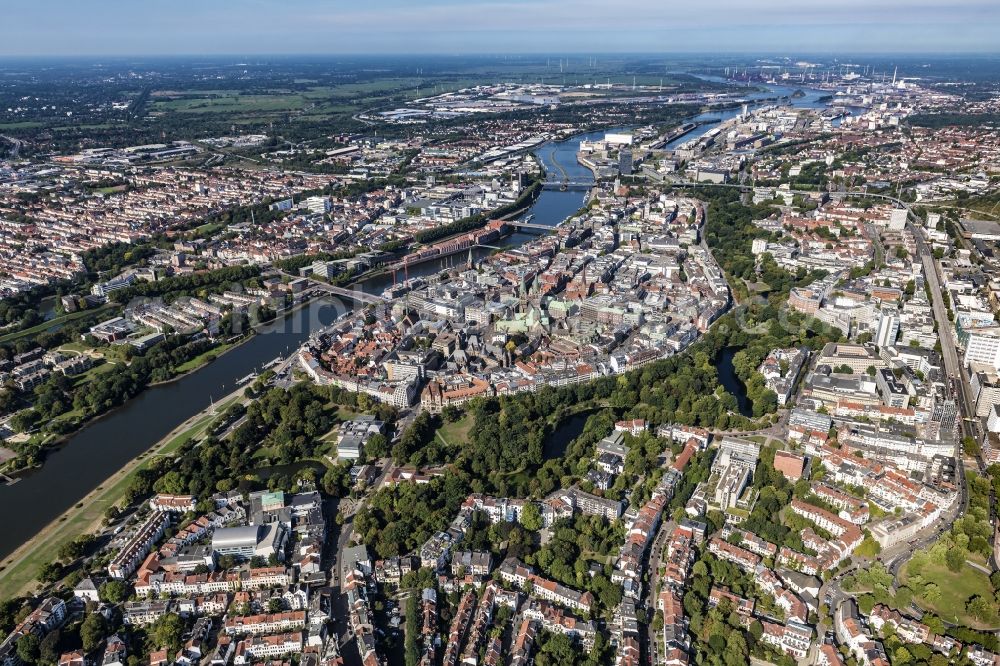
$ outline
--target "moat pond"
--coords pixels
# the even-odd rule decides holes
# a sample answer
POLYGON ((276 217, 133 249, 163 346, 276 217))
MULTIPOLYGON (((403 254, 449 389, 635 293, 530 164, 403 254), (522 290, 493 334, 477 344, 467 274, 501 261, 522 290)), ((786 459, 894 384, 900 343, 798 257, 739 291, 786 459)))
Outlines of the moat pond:
POLYGON ((737 347, 726 347, 720 351, 716 364, 719 380, 725 389, 736 397, 739 412, 744 416, 752 417, 752 404, 747 395, 746 388, 742 381, 736 374, 733 364, 733 359, 736 353, 741 349, 737 347))
POLYGON ((562 421, 545 440, 543 446, 543 460, 548 460, 562 457, 565 453, 568 446, 571 442, 581 435, 588 419, 596 410, 589 410, 573 414, 562 421))

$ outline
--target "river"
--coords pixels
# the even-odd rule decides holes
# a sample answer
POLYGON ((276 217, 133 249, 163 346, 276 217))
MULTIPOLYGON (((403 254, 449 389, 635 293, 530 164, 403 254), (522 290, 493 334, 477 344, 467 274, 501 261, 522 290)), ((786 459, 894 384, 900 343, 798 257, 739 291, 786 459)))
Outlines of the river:
MULTIPOLYGON (((236 382, 276 357, 289 354, 313 333, 330 324, 345 310, 343 304, 333 301, 318 301, 263 329, 249 341, 225 354, 207 366, 174 382, 148 389, 122 407, 91 423, 70 437, 63 447, 50 452, 42 468, 26 472, 16 484, 0 487, 0 505, 6 506, 4 528, 0 533, 0 559, 4 558, 45 526, 79 501, 121 467, 159 441, 181 423, 236 387, 236 382)), ((538 224, 555 225, 582 207, 587 193, 578 191, 544 190, 528 212, 538 224)), ((588 169, 577 164, 576 155, 580 141, 603 136, 602 131, 542 146, 538 155, 549 172, 557 170, 554 160, 576 180, 593 179, 588 169)), ((465 255, 456 255, 438 262, 428 262, 409 269, 411 277, 430 275, 465 261, 465 255)), ((362 286, 367 293, 380 293, 392 282, 387 275, 367 281, 362 286)), ((529 233, 516 233, 502 240, 504 246, 518 246, 538 235, 529 233)), ((487 255, 489 250, 476 250, 477 259, 487 255)))
MULTIPOLYGON (((564 141, 544 143, 535 153, 547 173, 558 174, 561 180, 564 172, 568 180, 579 182, 594 182, 593 174, 589 169, 577 162, 577 154, 581 142, 603 138, 605 134, 613 129, 577 135, 564 141)), ((519 217, 534 216, 532 223, 553 226, 559 224, 581 208, 586 200, 587 193, 580 191, 562 191, 545 188, 530 209, 519 217)), ((408 277, 426 277, 450 269, 461 267, 467 262, 468 253, 459 253, 413 266, 408 269, 408 277)), ((361 282, 361 287, 367 293, 380 294, 392 284, 392 275, 384 275, 361 282)), ((499 247, 516 247, 539 236, 534 232, 516 232, 495 243, 499 247)), ((473 249, 473 260, 479 260, 489 255, 493 250, 486 248, 473 249)), ((400 273, 396 279, 404 279, 400 273)))
POLYGON ((76 503, 116 471, 171 432, 175 427, 210 404, 210 400, 219 398, 235 389, 237 381, 278 356, 287 354, 307 339, 311 332, 330 324, 345 309, 338 303, 320 301, 291 314, 282 320, 261 329, 253 338, 201 369, 173 382, 149 388, 122 407, 91 423, 70 437, 65 445, 49 454, 43 466, 25 473, 17 483, 0 487, 0 505, 4 506, 4 528, 0 533, 0 558, 5 557, 47 524, 76 503))
MULTIPOLYGON (((821 99, 830 95, 830 91, 803 87, 768 84, 755 84, 759 87, 765 87, 765 91, 748 92, 745 96, 751 109, 775 103, 770 98, 788 96, 790 106, 798 108, 821 109, 827 106, 821 99), (805 94, 800 97, 791 97, 797 90, 805 94)), ((683 122, 698 122, 703 123, 690 132, 666 144, 665 148, 671 150, 688 141, 700 137, 722 122, 738 116, 742 111, 741 106, 727 109, 711 110, 688 118, 683 122)), ((698 78, 716 83, 733 83, 721 77, 704 75, 698 75, 698 78)), ((839 125, 839 118, 835 123, 839 125)))
MULTIPOLYGON (((317 302, 264 329, 250 340, 203 368, 172 383, 148 389, 121 408, 92 423, 70 437, 65 445, 49 454, 42 468, 25 473, 16 484, 0 487, 0 505, 6 507, 4 528, 0 534, 0 558, 3 558, 76 503, 125 464, 154 445, 181 423, 207 406, 211 400, 232 392, 237 381, 278 356, 285 356, 315 332, 328 325, 345 310, 340 302, 317 302)), ((604 130, 542 145, 536 153, 548 173, 563 173, 572 181, 594 181, 591 171, 577 162, 576 155, 581 141, 602 138, 604 130)), ((544 190, 528 212, 537 224, 556 225, 581 208, 586 200, 586 192, 544 190)), ((409 277, 427 276, 464 263, 467 255, 456 255, 410 268, 409 277)), ((818 100, 826 92, 804 89, 806 96, 791 100, 794 106, 816 108, 824 104, 818 100)), ((362 283, 363 291, 379 294, 393 282, 391 276, 381 276, 362 283)), ((535 238, 536 234, 519 232, 502 239, 501 246, 515 247, 535 238)), ((771 86, 769 92, 747 95, 754 99, 794 93, 795 87, 771 86)), ((738 109, 704 114, 704 117, 724 119, 740 113, 738 109)), ((711 128, 711 124, 701 126, 680 140, 688 140, 711 128)), ((491 252, 483 248, 473 251, 477 261, 491 252)))

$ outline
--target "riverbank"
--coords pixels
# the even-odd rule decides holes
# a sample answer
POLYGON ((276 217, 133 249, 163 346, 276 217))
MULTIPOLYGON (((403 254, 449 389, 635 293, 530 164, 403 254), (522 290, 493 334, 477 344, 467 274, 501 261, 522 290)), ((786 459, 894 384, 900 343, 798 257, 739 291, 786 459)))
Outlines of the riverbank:
POLYGON ((108 508, 119 503, 137 473, 158 457, 171 455, 190 440, 203 434, 214 419, 233 403, 242 398, 244 387, 240 387, 215 404, 188 418, 153 446, 137 456, 110 476, 73 506, 43 528, 34 536, 19 547, 0 563, 0 599, 7 599, 32 591, 42 565, 52 560, 60 547, 80 536, 93 533, 102 526, 108 508))
POLYGON ((256 332, 251 332, 251 334, 243 336, 239 340, 229 343, 223 343, 204 352, 177 367, 176 372, 171 378, 157 382, 151 382, 146 388, 161 386, 176 382, 195 372, 248 342, 252 339, 256 332))
MULTIPOLYGON (((70 431, 63 433, 47 433, 47 439, 42 441, 38 452, 46 456, 67 444, 71 438, 78 434, 84 429, 122 409, 149 389, 168 385, 175 383, 196 372, 230 352, 250 341, 254 335, 248 335, 233 343, 226 343, 209 349, 177 367, 176 373, 168 379, 147 384, 140 392, 123 403, 81 421, 70 431)), ((36 464, 9 470, 10 465, 18 458, 15 457, 6 462, 0 469, 1 473, 16 481, 21 476, 45 466, 45 457, 36 464)))
POLYGON ((72 313, 67 313, 42 322, 28 328, 8 333, 0 336, 0 343, 12 342, 24 337, 44 332, 52 328, 61 326, 74 321, 87 317, 95 317, 114 307, 106 303, 95 308, 77 311, 72 313))
MULTIPOLYGON (((45 543, 58 550, 58 535, 68 533, 60 529, 53 537, 53 530, 73 519, 74 527, 69 534, 80 535, 89 525, 99 525, 109 502, 98 488, 108 489, 118 478, 119 469, 131 471, 170 433, 176 430, 178 421, 184 414, 202 413, 211 398, 226 393, 225 389, 278 356, 287 357, 295 347, 344 314, 342 304, 321 298, 279 312, 274 323, 259 328, 246 344, 176 381, 144 391, 124 406, 82 429, 40 468, 24 475, 18 483, 0 487, 0 504, 21 507, 9 517, 0 542, 0 553, 7 568, 18 566, 11 553, 29 553, 26 544, 37 543, 40 526, 46 532, 45 543), (86 516, 79 515, 80 506, 95 502, 99 504, 86 516)), ((586 203, 583 192, 564 192, 545 190, 540 192, 531 209, 537 223, 555 225, 577 211, 586 203)), ((3 583, 2 590, 21 589, 31 583, 30 576, 16 572, 13 576, 0 570, 0 579, 19 579, 21 584, 3 583)), ((559 158, 568 165, 577 149, 576 143, 569 141, 561 144, 559 158)), ((505 241, 505 245, 515 246, 537 236, 530 233, 516 233, 505 241)), ((379 294, 387 285, 384 280, 365 283, 364 290, 379 294)), ((574 176, 586 177, 585 169, 574 165, 574 176)), ((419 268, 433 270, 433 265, 419 268)))
MULTIPOLYGON (((483 223, 475 228, 485 227, 491 220, 511 220, 530 210, 535 204, 544 188, 538 185, 528 194, 526 199, 514 210, 497 217, 490 215, 484 215, 483 223)), ((361 274, 347 283, 346 287, 361 285, 365 282, 389 276, 391 272, 388 268, 381 267, 361 274)), ((427 245, 444 242, 468 234, 472 230, 464 230, 442 237, 427 245)), ((413 266, 432 261, 448 256, 465 252, 468 247, 449 254, 438 254, 412 264, 413 266)), ((419 243, 409 248, 410 251, 425 245, 419 243)), ((512 231, 499 238, 506 238, 517 232, 512 231)), ((541 175, 544 181, 544 169, 541 175)))

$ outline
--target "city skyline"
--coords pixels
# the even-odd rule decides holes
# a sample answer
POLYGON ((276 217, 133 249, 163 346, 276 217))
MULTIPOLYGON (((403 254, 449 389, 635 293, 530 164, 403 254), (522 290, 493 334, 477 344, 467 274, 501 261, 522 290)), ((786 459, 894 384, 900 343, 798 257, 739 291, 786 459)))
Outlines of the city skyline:
POLYGON ((61 0, 34 5, 22 4, 7 9, 9 24, 19 26, 0 47, 0 56, 228 55, 242 53, 297 54, 435 54, 585 52, 701 53, 710 52, 997 53, 995 34, 1000 25, 1000 13, 994 3, 978 0, 955 2, 880 0, 870 3, 848 0, 835 6, 804 6, 784 0, 771 0, 751 6, 731 0, 713 0, 693 6, 665 8, 648 0, 627 0, 613 6, 592 0, 575 3, 572 14, 553 0, 529 3, 522 0, 432 0, 418 6, 398 0, 378 0, 359 6, 303 0, 287 3, 265 0, 242 2, 238 13, 229 5, 205 5, 190 1, 138 4, 110 0, 99 8, 61 0))

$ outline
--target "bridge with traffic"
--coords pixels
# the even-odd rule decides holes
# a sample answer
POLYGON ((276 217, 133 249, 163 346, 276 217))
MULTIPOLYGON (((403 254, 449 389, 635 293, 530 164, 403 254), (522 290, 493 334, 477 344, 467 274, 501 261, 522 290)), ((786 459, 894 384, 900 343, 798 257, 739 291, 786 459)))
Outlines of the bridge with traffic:
POLYGON ((337 296, 350 299, 365 305, 371 305, 386 304, 386 299, 379 295, 369 294, 358 289, 349 289, 320 282, 313 281, 312 288, 318 289, 337 296))
POLYGON ((597 185, 594 181, 551 180, 548 180, 543 183, 543 189, 566 191, 588 191, 597 185))

